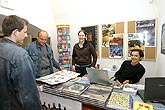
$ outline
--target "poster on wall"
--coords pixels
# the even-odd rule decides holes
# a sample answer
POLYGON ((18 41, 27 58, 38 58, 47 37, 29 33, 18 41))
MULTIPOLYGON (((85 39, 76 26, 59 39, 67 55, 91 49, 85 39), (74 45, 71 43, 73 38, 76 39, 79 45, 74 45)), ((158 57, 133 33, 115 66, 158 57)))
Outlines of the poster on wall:
POLYGON ((109 58, 123 58, 123 34, 110 34, 109 39, 109 58))
POLYGON ((131 56, 130 53, 132 49, 141 49, 144 53, 145 47, 145 34, 143 33, 131 33, 133 34, 128 34, 128 58, 131 56))
POLYGON ((91 42, 95 49, 98 50, 98 25, 94 25, 96 26, 91 26, 81 27, 82 31, 83 29, 87 34, 87 41, 91 42))
POLYGON ((161 41, 161 53, 164 54, 165 54, 165 22, 162 26, 161 41))
POLYGON ((146 20, 136 21, 136 32, 139 33, 144 33, 145 35, 145 46, 154 46, 155 48, 156 44, 156 25, 155 27, 156 23, 156 20, 154 19, 150 20, 146 20))
POLYGON ((72 59, 71 54, 71 48, 70 44, 71 46, 70 42, 71 43, 70 39, 71 41, 70 32, 70 25, 64 24, 60 25, 57 25, 57 37, 58 45, 57 43, 58 53, 59 63, 65 68, 68 70, 71 70, 71 57, 72 59))
POLYGON ((115 34, 115 24, 102 24, 102 47, 109 47, 109 38, 110 34, 115 34))

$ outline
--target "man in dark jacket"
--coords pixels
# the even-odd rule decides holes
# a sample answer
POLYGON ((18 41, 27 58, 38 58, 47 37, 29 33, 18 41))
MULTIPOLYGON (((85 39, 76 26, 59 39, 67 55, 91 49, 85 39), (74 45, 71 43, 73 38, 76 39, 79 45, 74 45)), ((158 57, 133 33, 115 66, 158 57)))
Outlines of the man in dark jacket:
POLYGON ((32 59, 35 65, 34 64, 36 78, 42 77, 46 75, 48 75, 52 73, 54 73, 53 67, 54 67, 60 70, 63 70, 63 67, 56 62, 53 55, 53 51, 50 46, 46 43, 48 38, 48 33, 46 31, 42 30, 38 33, 37 38, 37 40, 28 44, 25 48, 29 54, 29 55, 32 59))
POLYGON ((10 15, 5 18, 2 24, 2 31, 4 35, 3 39, 0 43, 0 110, 40 110, 40 101, 39 94, 35 81, 33 63, 30 57, 26 51, 26 50, 22 48, 17 46, 17 43, 23 42, 24 39, 27 34, 27 22, 23 19, 15 15, 10 15))

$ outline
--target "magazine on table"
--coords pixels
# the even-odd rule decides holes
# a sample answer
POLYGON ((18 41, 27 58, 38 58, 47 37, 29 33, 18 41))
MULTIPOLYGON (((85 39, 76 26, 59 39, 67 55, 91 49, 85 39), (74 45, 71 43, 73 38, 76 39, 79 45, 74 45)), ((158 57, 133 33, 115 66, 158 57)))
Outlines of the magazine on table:
POLYGON ((67 81, 71 79, 75 78, 80 74, 72 71, 65 70, 61 70, 63 71, 59 71, 49 75, 42 77, 38 78, 37 80, 36 78, 36 81, 40 81, 48 84, 53 85, 66 82, 67 81))

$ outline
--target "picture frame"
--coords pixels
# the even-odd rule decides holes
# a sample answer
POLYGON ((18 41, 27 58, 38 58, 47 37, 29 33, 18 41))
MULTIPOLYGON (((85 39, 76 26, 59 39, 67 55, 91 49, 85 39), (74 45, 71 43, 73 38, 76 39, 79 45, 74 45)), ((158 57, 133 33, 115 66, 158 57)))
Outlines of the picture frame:
POLYGON ((161 53, 164 54, 165 54, 165 22, 162 26, 161 39, 161 53))
POLYGON ((97 52, 98 48, 98 25, 95 25, 91 26, 85 26, 80 28, 85 31, 87 34, 87 41, 92 43, 93 46, 96 50, 97 52))

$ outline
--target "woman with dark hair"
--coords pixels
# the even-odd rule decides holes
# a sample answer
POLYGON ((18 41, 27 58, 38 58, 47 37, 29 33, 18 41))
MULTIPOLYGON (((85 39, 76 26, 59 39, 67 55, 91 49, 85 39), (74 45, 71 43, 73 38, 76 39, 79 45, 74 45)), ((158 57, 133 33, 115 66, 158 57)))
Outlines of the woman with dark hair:
POLYGON ((80 76, 81 77, 85 75, 86 73, 87 75, 86 67, 95 67, 95 65, 97 61, 97 55, 95 49, 91 43, 87 42, 86 37, 87 39, 87 35, 85 31, 84 30, 80 30, 78 33, 79 42, 75 44, 73 48, 72 59, 72 70, 78 73, 80 73, 79 77, 80 76))
POLYGON ((128 83, 133 84, 139 82, 141 78, 142 78, 145 73, 145 69, 141 63, 140 65, 140 61, 143 59, 144 55, 143 51, 139 49, 135 49, 131 50, 131 60, 127 60, 123 62, 119 70, 116 72, 114 77, 116 78, 114 80, 121 85, 124 84, 128 83))

